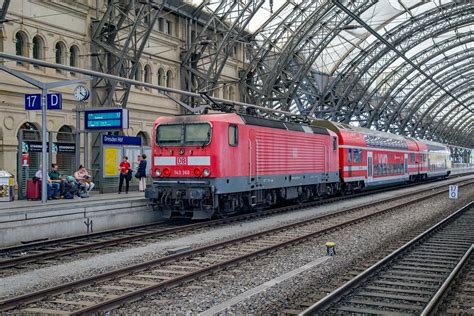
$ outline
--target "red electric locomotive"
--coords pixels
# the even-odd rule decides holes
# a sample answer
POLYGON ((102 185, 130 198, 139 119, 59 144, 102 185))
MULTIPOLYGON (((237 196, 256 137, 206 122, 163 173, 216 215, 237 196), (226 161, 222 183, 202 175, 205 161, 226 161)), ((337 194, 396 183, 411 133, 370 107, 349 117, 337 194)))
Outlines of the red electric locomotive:
POLYGON ((153 186, 147 189, 146 195, 152 202, 155 209, 161 212, 164 218, 179 217, 198 219, 206 219, 216 215, 222 216, 250 209, 273 205, 284 200, 308 200, 316 196, 339 192, 339 167, 338 142, 336 134, 324 128, 236 114, 212 114, 208 115, 190 115, 170 117, 160 117, 155 121, 153 133, 153 149, 152 174, 154 179, 153 186))

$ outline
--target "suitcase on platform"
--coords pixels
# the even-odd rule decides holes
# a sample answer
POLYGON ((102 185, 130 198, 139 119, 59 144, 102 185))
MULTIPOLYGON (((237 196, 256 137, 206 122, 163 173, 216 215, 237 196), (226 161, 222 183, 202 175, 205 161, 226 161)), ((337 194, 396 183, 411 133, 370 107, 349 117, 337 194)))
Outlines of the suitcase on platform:
POLYGON ((28 201, 29 200, 40 200, 41 198, 41 182, 39 181, 34 182, 32 179, 28 179, 27 182, 27 188, 26 193, 28 201))

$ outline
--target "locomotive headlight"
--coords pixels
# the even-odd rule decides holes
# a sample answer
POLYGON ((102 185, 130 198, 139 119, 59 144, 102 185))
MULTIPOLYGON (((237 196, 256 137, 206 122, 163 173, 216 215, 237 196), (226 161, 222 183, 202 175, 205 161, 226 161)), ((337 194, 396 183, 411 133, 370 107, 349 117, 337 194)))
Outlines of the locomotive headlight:
POLYGON ((161 171, 158 169, 156 169, 155 172, 156 176, 160 176, 161 175, 161 171))
POLYGON ((206 167, 203 171, 203 175, 204 177, 208 177, 210 174, 210 170, 207 168, 206 167))

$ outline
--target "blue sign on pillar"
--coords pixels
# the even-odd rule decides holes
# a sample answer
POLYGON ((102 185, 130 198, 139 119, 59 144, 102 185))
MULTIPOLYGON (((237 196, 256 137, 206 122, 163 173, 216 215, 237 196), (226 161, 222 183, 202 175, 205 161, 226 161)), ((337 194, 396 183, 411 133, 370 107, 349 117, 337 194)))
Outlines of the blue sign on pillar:
POLYGON ((41 94, 25 94, 25 110, 41 110, 41 94))
POLYGON ((47 95, 47 109, 50 110, 61 110, 62 108, 62 97, 61 93, 53 93, 47 95))
MULTIPOLYGON (((41 100, 42 96, 41 94, 25 94, 25 110, 41 110, 42 108, 41 104, 42 104, 41 100)), ((62 97, 61 93, 52 93, 47 95, 47 109, 50 110, 61 110, 62 108, 62 97)))

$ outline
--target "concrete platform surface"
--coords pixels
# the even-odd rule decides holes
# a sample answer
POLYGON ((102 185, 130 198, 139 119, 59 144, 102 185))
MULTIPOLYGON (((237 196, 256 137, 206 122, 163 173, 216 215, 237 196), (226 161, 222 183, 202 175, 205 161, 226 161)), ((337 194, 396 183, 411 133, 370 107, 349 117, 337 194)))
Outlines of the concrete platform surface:
POLYGON ((92 232, 119 228, 128 226, 148 223, 159 220, 158 216, 148 205, 143 192, 131 192, 127 194, 120 194, 115 193, 105 194, 93 194, 88 198, 68 200, 50 200, 44 204, 39 201, 29 201, 25 200, 0 203, 0 247, 4 247, 42 239, 51 239, 92 232))
POLYGON ((79 205, 83 206, 88 205, 93 205, 106 202, 121 200, 127 201, 134 200, 144 200, 144 192, 129 192, 129 194, 120 194, 114 193, 100 194, 92 191, 89 198, 67 199, 49 200, 44 204, 39 201, 21 200, 17 200, 10 202, 0 202, 0 223, 3 216, 19 212, 41 212, 48 210, 59 208, 64 209, 65 206, 75 206, 79 205))

